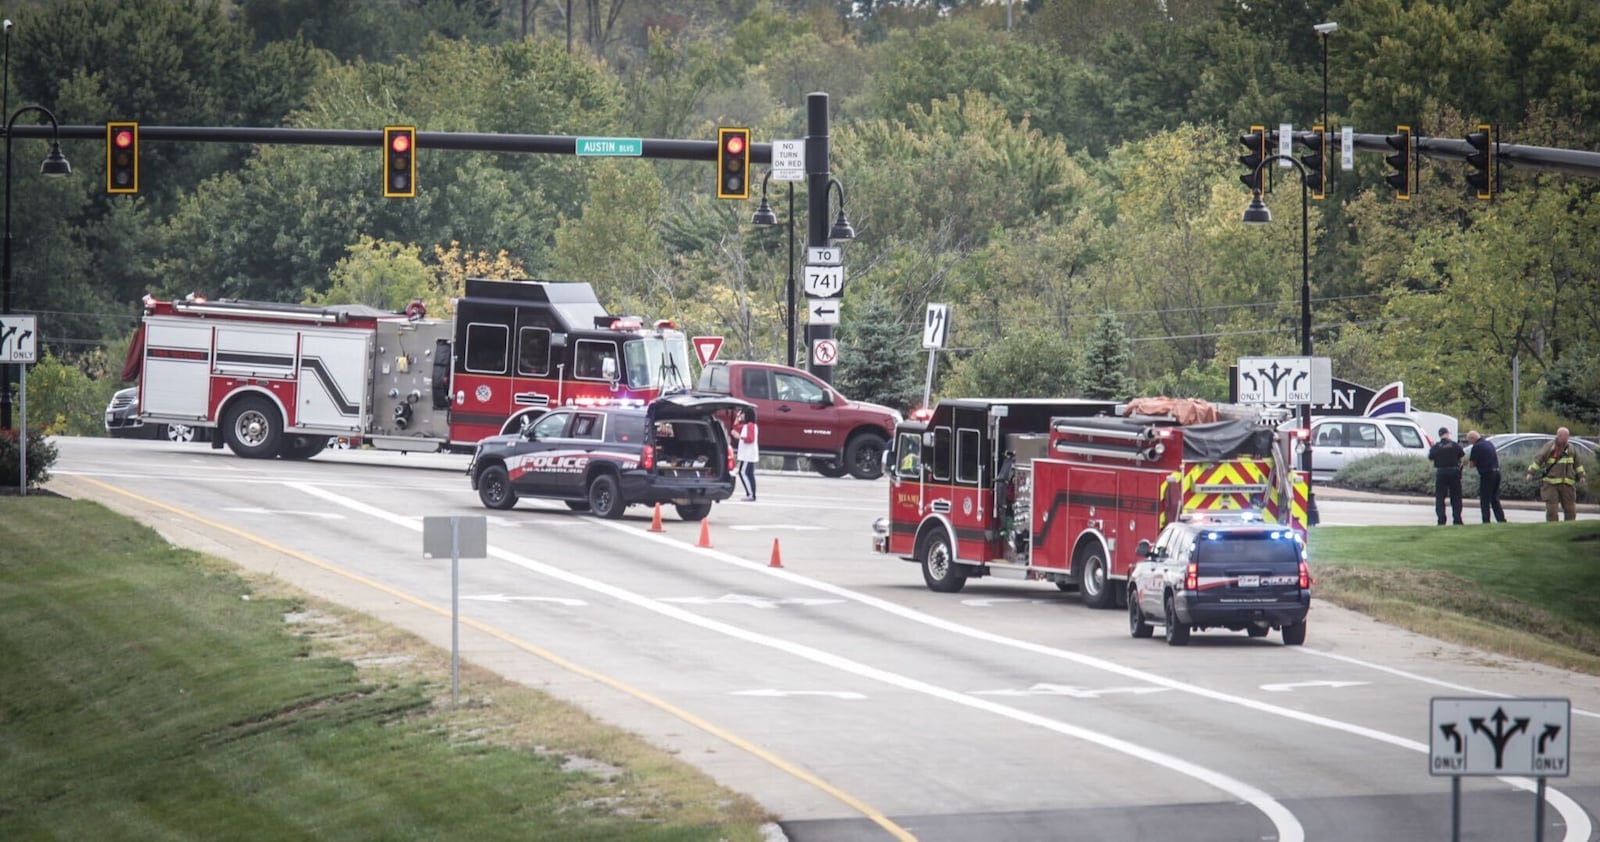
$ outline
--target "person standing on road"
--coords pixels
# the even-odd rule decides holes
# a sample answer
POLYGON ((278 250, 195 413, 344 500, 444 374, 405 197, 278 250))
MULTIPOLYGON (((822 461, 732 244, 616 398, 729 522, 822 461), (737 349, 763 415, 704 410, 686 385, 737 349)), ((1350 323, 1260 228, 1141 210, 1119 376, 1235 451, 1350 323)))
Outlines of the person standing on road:
POLYGON ((1459 444, 1451 439, 1448 428, 1439 428, 1439 440, 1429 449, 1428 458, 1435 468, 1435 504, 1437 525, 1446 525, 1445 512, 1445 496, 1449 495, 1454 525, 1462 525, 1462 506, 1461 465, 1466 455, 1459 444))
POLYGON ((756 502, 756 465, 759 460, 758 427, 747 410, 740 410, 732 432, 737 442, 736 459, 738 466, 738 474, 746 492, 743 502, 756 502))
POLYGON ((1576 485, 1585 481, 1585 470, 1578 457, 1575 447, 1569 443, 1570 433, 1568 428, 1562 427, 1557 430, 1555 439, 1541 450, 1527 470, 1526 479, 1532 480, 1537 472, 1540 477, 1540 497, 1545 502, 1547 522, 1557 521, 1557 509, 1559 505, 1564 520, 1570 521, 1576 519, 1576 485))
POLYGON ((1491 511, 1495 521, 1505 523, 1506 519, 1500 498, 1501 473, 1496 450, 1488 440, 1481 438, 1477 430, 1467 433, 1466 440, 1469 446, 1468 465, 1476 469, 1479 477, 1479 497, 1481 513, 1483 523, 1490 523, 1491 511))

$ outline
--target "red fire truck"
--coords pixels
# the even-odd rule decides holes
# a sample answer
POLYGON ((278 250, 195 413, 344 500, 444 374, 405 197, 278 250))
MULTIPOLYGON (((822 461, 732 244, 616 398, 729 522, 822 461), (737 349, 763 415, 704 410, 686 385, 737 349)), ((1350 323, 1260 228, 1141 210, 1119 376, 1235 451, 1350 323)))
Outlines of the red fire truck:
POLYGON ((483 437, 516 431, 550 407, 603 398, 644 403, 664 393, 690 387, 687 336, 664 320, 646 328, 638 318, 608 315, 589 284, 469 279, 453 320, 427 319, 419 301, 400 314, 359 306, 321 307, 261 302, 145 299, 145 314, 129 352, 123 379, 139 378, 139 416, 147 421, 217 428, 211 443, 245 457, 304 459, 317 454, 333 437, 357 437, 374 447, 391 450, 468 452, 483 437))
POLYGON ((991 575, 1053 582, 1064 591, 1077 586, 1086 605, 1109 608, 1123 598, 1140 539, 1155 540, 1163 527, 1184 512, 1203 510, 1248 510, 1268 522, 1289 523, 1304 536, 1307 479, 1292 468, 1291 458, 1304 441, 1303 430, 1278 431, 1281 414, 1239 407, 1221 408, 1229 418, 1203 423, 1180 423, 1171 415, 1122 415, 1112 402, 980 399, 941 400, 927 420, 900 423, 891 454, 888 516, 874 523, 874 550, 919 563, 930 590, 957 593, 968 579, 991 575))

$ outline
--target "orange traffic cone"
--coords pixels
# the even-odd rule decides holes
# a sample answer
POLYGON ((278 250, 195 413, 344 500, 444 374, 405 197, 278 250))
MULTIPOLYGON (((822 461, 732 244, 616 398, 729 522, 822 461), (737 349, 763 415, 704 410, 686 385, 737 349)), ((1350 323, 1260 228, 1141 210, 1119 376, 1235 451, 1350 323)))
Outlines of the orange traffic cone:
POLYGON ((712 548, 709 535, 709 519, 702 519, 699 538, 696 546, 702 548, 712 548))
POLYGON ((776 537, 773 542, 772 550, 769 565, 770 568, 783 568, 780 555, 779 545, 779 541, 776 537))
POLYGON ((664 532, 662 520, 662 511, 660 502, 654 505, 654 512, 652 522, 649 531, 654 532, 664 532))

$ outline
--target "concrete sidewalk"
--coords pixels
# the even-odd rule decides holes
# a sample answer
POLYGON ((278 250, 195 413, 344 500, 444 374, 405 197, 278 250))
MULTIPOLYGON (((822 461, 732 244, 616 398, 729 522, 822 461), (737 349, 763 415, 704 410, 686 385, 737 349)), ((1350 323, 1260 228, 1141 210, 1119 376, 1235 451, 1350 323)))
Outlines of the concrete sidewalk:
MULTIPOLYGON (((1314 486, 1313 493, 1318 499, 1375 502, 1388 502, 1415 505, 1433 505, 1434 499, 1430 496, 1420 496, 1373 492, 1339 488, 1320 484, 1314 486)), ((1536 500, 1510 500, 1502 498, 1502 508, 1535 511, 1544 511, 1544 502, 1536 500)), ((1581 502, 1576 506, 1579 513, 1600 514, 1600 503, 1590 502, 1581 502)), ((1464 505, 1476 510, 1478 497, 1468 496, 1463 498, 1464 505)))

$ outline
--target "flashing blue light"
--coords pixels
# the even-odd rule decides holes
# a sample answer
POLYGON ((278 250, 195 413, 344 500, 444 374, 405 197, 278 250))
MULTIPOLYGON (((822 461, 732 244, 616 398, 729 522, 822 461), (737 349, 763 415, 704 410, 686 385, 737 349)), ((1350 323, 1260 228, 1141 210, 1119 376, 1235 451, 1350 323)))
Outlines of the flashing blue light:
POLYGON ((1217 532, 1213 531, 1206 533, 1205 537, 1209 540, 1214 540, 1218 539, 1221 535, 1217 532))

